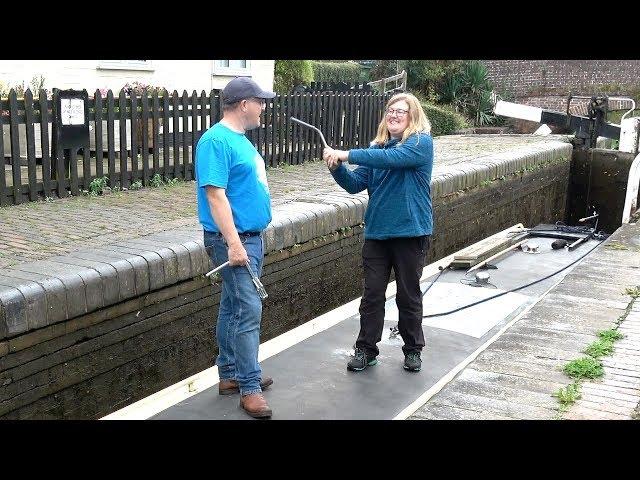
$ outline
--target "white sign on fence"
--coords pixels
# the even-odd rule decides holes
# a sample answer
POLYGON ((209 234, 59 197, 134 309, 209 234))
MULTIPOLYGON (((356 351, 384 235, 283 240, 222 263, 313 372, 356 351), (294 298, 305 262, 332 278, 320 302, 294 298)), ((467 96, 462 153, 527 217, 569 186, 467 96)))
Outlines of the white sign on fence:
POLYGON ((84 101, 81 99, 61 99, 61 115, 62 125, 84 125, 85 121, 84 116, 84 101))

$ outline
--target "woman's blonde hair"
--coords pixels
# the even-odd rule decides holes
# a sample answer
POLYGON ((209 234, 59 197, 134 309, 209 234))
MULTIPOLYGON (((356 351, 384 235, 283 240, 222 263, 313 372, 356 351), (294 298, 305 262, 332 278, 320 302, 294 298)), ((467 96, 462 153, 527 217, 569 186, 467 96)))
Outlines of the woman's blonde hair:
POLYGON ((430 133, 431 129, 430 123, 424 111, 420 102, 415 96, 410 93, 400 93, 391 97, 387 103, 382 119, 378 127, 376 136, 372 143, 380 145, 384 144, 390 139, 390 135, 386 125, 386 110, 394 104, 400 101, 406 101, 409 106, 409 124, 403 133, 400 143, 404 142, 410 135, 417 133, 430 133))

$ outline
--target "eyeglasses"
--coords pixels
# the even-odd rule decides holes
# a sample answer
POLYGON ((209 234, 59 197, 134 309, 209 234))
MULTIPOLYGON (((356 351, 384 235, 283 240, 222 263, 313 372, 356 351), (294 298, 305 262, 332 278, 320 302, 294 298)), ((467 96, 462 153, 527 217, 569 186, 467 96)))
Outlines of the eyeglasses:
POLYGON ((387 108, 386 113, 386 115, 391 115, 395 114, 400 117, 403 116, 404 116, 410 111, 402 109, 387 108))
POLYGON ((259 104, 264 107, 266 106, 266 100, 261 98, 253 97, 252 96, 251 100, 259 104))

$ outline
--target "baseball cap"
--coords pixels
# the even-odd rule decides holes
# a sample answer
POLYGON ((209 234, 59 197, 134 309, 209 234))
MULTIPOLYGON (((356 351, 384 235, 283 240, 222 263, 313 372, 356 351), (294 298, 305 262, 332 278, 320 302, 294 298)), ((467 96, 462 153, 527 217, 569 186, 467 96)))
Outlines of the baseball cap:
POLYGON ((228 83, 222 91, 223 102, 227 104, 234 103, 247 98, 253 98, 251 97, 266 99, 275 98, 275 93, 273 92, 265 91, 260 88, 257 83, 250 78, 246 77, 236 77, 228 83))

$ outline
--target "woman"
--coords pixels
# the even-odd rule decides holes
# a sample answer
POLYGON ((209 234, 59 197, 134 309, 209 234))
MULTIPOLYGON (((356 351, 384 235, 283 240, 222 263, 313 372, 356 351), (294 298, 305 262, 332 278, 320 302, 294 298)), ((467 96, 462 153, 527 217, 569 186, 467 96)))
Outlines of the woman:
POLYGON ((430 194, 430 185, 433 161, 433 145, 429 122, 417 98, 410 93, 400 93, 392 97, 387 104, 384 117, 379 124, 377 135, 368 149, 356 149, 345 151, 325 148, 323 157, 337 183, 348 192, 353 194, 368 189, 369 201, 365 216, 364 246, 362 251, 365 283, 360 308, 360 331, 355 346, 355 353, 346 367, 352 371, 359 371, 377 363, 378 346, 384 326, 385 293, 393 267, 397 285, 396 301, 399 312, 399 332, 403 340, 404 368, 409 371, 419 371, 421 367, 421 351, 425 344, 422 326, 422 298, 419 281, 432 232, 432 208, 430 194), (358 166, 354 171, 341 164, 345 161, 358 166))

